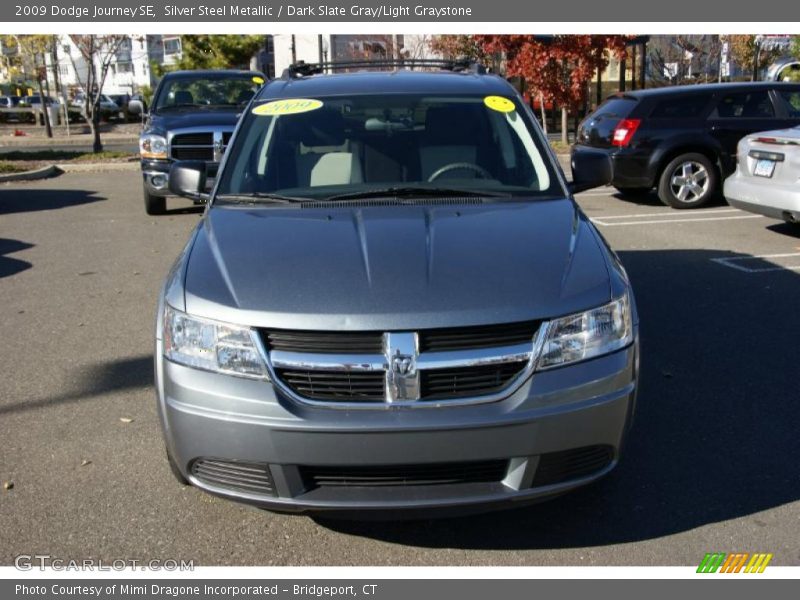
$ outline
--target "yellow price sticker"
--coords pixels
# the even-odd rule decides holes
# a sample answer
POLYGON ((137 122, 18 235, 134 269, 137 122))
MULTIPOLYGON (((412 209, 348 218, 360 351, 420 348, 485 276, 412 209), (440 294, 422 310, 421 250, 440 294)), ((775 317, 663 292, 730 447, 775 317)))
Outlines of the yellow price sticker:
POLYGON ((286 99, 284 100, 278 100, 259 105, 252 109, 253 114, 261 116, 278 116, 296 114, 308 112, 319 109, 323 106, 323 102, 313 99, 286 99))
POLYGON ((515 106, 513 102, 505 97, 497 96, 488 96, 484 98, 484 104, 491 109, 503 113, 509 113, 515 111, 515 106))
POLYGON ((260 85, 262 85, 266 82, 265 81, 262 77, 258 76, 253 76, 252 79, 253 83, 260 85))

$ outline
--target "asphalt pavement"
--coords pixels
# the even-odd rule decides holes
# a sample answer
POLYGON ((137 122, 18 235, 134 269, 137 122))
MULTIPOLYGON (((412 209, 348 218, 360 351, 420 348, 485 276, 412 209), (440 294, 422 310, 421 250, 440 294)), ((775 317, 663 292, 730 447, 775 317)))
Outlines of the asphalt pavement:
POLYGON ((466 518, 404 522, 336 521, 276 514, 218 499, 174 482, 165 460, 152 387, 153 320, 158 287, 201 214, 186 202, 171 201, 169 215, 149 218, 144 212, 137 172, 67 174, 41 182, 0 185, 0 337, 0 481, 13 483, 12 489, 0 490, 0 564, 11 564, 16 555, 42 553, 65 559, 194 559, 196 564, 335 565, 697 565, 706 552, 771 552, 774 564, 800 565, 800 471, 795 460, 800 453, 797 365, 800 230, 718 204, 695 212, 664 208, 654 196, 624 201, 605 189, 582 194, 578 201, 619 255, 632 278, 641 318, 642 373, 637 418, 623 461, 611 477, 550 502, 516 510, 466 518))

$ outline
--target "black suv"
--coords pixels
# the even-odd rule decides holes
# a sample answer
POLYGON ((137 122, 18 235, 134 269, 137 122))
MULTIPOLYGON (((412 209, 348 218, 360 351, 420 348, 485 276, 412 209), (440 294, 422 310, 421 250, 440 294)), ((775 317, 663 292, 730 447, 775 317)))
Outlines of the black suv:
POLYGON ((719 192, 723 180, 735 171, 737 142, 744 136, 754 132, 800 125, 800 112, 796 101, 800 93, 800 84, 770 82, 766 83, 733 83, 681 86, 620 93, 610 97, 581 123, 571 156, 587 153, 606 153, 613 158, 613 184, 622 194, 644 194, 656 187, 661 202, 675 208, 694 208, 704 205, 719 192))
MULTIPOLYGON (((140 140, 140 151, 143 176, 143 192, 145 209, 148 214, 163 214, 166 208, 166 198, 169 194, 168 183, 170 165, 177 160, 197 160, 206 162, 208 175, 213 178, 240 115, 255 93, 265 82, 265 75, 256 71, 222 70, 195 70, 166 73, 155 91, 140 140)), ((128 105, 128 112, 135 115, 144 111, 144 103, 132 99, 128 105)))

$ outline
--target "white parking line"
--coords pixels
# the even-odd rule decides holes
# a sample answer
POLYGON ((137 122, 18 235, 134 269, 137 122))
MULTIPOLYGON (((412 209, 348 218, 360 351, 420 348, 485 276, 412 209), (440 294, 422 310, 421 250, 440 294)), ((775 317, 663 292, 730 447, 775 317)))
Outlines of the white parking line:
POLYGON ((729 268, 750 274, 757 273, 780 271, 789 270, 795 271, 800 270, 800 264, 792 265, 777 265, 768 267, 754 268, 750 268, 737 263, 745 261, 759 261, 768 262, 763 259, 784 258, 795 258, 800 257, 800 253, 782 253, 780 254, 775 254, 748 256, 711 258, 711 261, 729 268))
MULTIPOLYGON (((677 213, 673 209, 665 212, 656 212, 632 214, 605 216, 600 217, 604 220, 617 219, 628 219, 644 217, 660 217, 675 216, 677 213)), ((705 209, 694 214, 707 214, 711 213, 716 214, 722 213, 743 212, 739 209, 733 208, 725 208, 721 209, 705 209)))
POLYGON ((593 223, 603 226, 609 227, 616 226, 639 225, 671 223, 706 222, 732 220, 763 218, 759 215, 745 215, 743 216, 711 217, 705 218, 667 219, 650 220, 644 221, 641 220, 609 223, 598 219, 592 219, 593 223))

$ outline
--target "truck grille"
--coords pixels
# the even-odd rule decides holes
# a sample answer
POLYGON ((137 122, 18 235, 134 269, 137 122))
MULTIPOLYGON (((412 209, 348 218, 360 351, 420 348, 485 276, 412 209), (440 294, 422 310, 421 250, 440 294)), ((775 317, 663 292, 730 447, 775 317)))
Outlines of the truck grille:
POLYGON ((219 487, 236 491, 275 496, 275 491, 268 465, 264 463, 258 463, 217 459, 203 457, 195 460, 191 467, 191 474, 197 479, 202 482, 215 487, 219 487))
POLYGON ((218 162, 228 144, 232 135, 232 131, 203 131, 199 132, 191 131, 182 133, 176 132, 170 139, 170 156, 176 160, 204 160, 210 162, 218 162))
POLYGON ((526 322, 486 326, 424 330, 417 332, 343 332, 269 329, 260 331, 277 384, 297 399, 359 407, 381 404, 463 403, 492 400, 511 392, 515 383, 520 384, 531 371, 540 322, 526 322))
POLYGON ((299 470, 306 490, 322 487, 391 487, 448 485, 469 483, 500 482, 506 475, 508 460, 491 460, 490 461, 412 465, 362 466, 301 466, 299 470))

